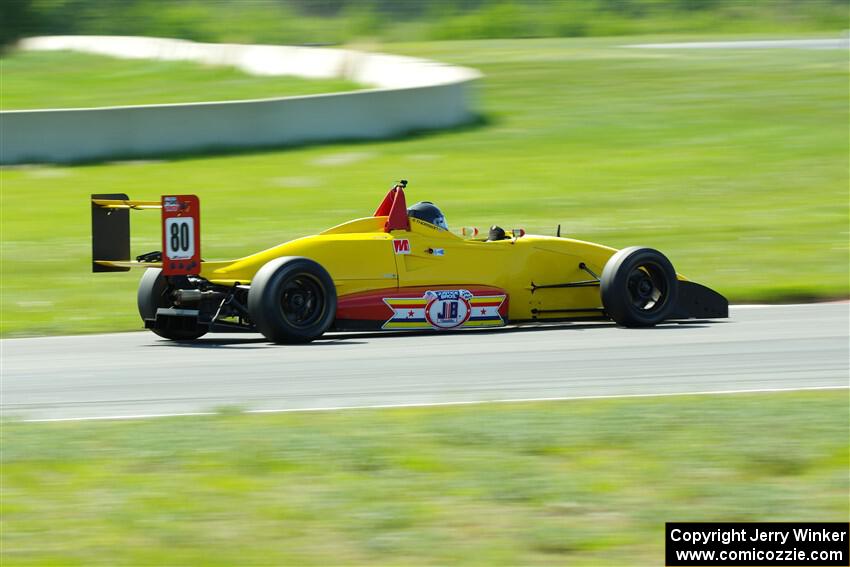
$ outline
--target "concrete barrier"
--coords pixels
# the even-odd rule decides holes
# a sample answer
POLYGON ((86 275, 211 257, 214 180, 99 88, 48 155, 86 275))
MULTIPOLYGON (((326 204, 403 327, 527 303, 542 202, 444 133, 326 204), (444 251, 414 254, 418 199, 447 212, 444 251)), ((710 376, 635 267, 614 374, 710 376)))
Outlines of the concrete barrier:
POLYGON ((0 163, 67 162, 115 158, 146 157, 229 148, 269 147, 327 141, 391 138, 413 131, 444 128, 464 124, 475 118, 471 105, 471 83, 482 76, 477 71, 421 59, 340 49, 252 45, 204 44, 180 40, 135 37, 59 36, 32 38, 20 42, 23 50, 73 50, 119 57, 193 61, 207 64, 232 66, 256 75, 290 75, 314 78, 340 77, 373 87, 357 91, 319 95, 250 100, 93 108, 8 111, 0 112, 0 163))

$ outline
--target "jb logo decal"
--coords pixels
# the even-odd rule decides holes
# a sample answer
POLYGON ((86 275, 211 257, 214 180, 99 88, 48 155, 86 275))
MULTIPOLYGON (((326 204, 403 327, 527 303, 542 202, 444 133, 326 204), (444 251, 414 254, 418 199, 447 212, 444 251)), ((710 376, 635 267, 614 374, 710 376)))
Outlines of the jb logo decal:
POLYGON ((427 322, 435 328, 446 329, 459 327, 469 319, 471 307, 469 301, 474 295, 466 290, 451 290, 449 291, 429 291, 423 296, 428 302, 425 308, 425 317, 427 322))

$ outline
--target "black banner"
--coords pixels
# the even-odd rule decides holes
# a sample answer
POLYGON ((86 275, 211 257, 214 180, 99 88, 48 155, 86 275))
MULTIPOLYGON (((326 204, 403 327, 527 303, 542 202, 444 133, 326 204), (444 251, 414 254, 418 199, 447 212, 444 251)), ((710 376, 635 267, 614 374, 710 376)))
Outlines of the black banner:
POLYGON ((850 536, 847 523, 833 522, 784 522, 772 523, 728 522, 718 523, 698 522, 694 523, 672 522, 666 523, 665 544, 665 564, 669 567, 734 566, 746 567, 797 566, 847 567, 850 563, 850 536))

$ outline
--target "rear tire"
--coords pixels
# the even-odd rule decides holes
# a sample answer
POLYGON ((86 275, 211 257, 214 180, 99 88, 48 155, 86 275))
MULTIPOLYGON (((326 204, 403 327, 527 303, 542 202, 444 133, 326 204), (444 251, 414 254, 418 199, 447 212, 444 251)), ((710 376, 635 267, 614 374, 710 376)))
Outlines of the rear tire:
POLYGON ((630 247, 619 251, 610 258, 603 269, 600 286, 602 302, 606 312, 618 324, 629 327, 647 327, 656 325, 672 315, 678 298, 678 282, 675 271, 670 261, 661 253, 651 248, 630 247))
MULTIPOLYGON (((155 319, 158 308, 173 307, 169 295, 170 289, 167 281, 160 268, 147 268, 143 275, 138 288, 137 303, 139 313, 143 321, 155 319)), ((196 339, 204 335, 207 331, 202 329, 194 330, 171 330, 151 329, 152 332, 163 338, 178 341, 188 341, 196 339)))
POLYGON ((269 262, 260 269, 252 280, 248 296, 248 312, 257 329, 269 340, 276 343, 307 343, 320 337, 332 324, 336 315, 337 299, 335 286, 328 272, 315 261, 300 257, 282 257, 269 262))

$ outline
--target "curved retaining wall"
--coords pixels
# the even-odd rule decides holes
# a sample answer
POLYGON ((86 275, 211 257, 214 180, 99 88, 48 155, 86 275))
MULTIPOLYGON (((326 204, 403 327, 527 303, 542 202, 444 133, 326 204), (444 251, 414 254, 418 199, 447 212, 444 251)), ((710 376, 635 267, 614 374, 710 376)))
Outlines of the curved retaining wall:
POLYGON ((143 157, 228 148, 275 146, 325 141, 388 138, 416 130, 437 129, 464 124, 475 118, 471 107, 470 84, 481 76, 477 71, 420 59, 339 49, 254 45, 204 44, 180 40, 133 37, 60 36, 31 38, 21 42, 21 48, 35 50, 73 50, 119 57, 194 61, 209 64, 233 66, 255 75, 292 75, 313 78, 341 77, 374 87, 365 90, 320 95, 236 101, 72 109, 0 111, 0 163, 67 162, 124 157, 143 157))

